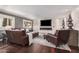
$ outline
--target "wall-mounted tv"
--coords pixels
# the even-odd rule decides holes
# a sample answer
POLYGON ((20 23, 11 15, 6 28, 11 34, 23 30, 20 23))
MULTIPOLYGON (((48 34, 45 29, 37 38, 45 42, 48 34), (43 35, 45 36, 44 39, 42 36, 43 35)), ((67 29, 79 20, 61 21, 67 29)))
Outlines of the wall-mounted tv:
POLYGON ((47 19, 49 20, 41 20, 40 22, 40 26, 51 26, 51 19, 47 19))

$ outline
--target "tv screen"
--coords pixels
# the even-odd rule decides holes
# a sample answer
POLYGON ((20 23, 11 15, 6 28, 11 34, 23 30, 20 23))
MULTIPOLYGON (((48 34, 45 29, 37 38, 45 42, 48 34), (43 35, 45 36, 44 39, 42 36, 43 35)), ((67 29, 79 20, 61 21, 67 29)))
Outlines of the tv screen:
POLYGON ((41 21, 40 25, 43 26, 51 26, 51 20, 41 20, 40 23, 41 21))

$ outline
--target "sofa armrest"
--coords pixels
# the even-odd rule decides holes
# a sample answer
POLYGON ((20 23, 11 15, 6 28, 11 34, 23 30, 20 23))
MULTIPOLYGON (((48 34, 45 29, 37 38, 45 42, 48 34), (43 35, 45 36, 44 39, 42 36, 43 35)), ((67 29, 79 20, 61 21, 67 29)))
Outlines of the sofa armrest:
POLYGON ((57 39, 57 36, 51 35, 49 36, 56 39, 57 39))
POLYGON ((46 35, 46 37, 45 37, 47 41, 52 43, 53 44, 57 45, 57 37, 52 35, 46 35))

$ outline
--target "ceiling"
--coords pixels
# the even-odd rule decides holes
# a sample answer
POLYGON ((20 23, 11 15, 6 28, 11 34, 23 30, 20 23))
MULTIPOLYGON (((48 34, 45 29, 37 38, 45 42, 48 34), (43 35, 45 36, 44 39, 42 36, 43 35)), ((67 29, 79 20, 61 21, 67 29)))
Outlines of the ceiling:
POLYGON ((28 18, 35 19, 44 19, 51 18, 60 17, 64 15, 65 17, 65 15, 79 7, 78 5, 1 5, 0 7, 0 11, 2 11, 10 13, 17 15, 23 16, 28 18))

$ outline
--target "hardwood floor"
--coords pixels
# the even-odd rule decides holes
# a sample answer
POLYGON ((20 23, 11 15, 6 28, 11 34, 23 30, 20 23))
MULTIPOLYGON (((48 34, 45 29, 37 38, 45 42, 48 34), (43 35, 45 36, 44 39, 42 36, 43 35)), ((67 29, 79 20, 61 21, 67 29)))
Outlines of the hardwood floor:
MULTIPOLYGON (((35 43, 29 46, 24 47, 16 45, 17 44, 12 45, 14 44, 10 45, 12 44, 6 46, 5 48, 1 49, 0 50, 1 53, 3 53, 1 52, 7 49, 8 49, 8 51, 4 53, 68 53, 70 52, 65 50, 59 49, 58 49, 46 46, 39 44, 35 43)), ((6 45, 4 42, 4 45, 1 41, 0 43, 0 47, 6 45)))
POLYGON ((29 46, 29 52, 34 53, 50 53, 51 51, 51 47, 44 46, 39 44, 33 44, 33 46, 32 44, 30 48, 29 46))
POLYGON ((0 43, 0 47, 4 45, 6 44, 2 42, 0 42, 0 43))
MULTIPOLYGON (((31 45, 29 47, 25 47, 15 46, 14 45, 10 47, 12 48, 5 47, 7 48, 11 51, 8 51, 8 53, 12 53, 16 52, 17 53, 51 53, 51 47, 44 46, 39 44, 35 44, 35 43, 31 45), (19 51, 18 49, 19 47, 19 51), (20 48, 21 48, 21 49, 20 50, 20 48)), ((0 43, 0 47, 7 44, 4 43, 4 45, 1 41, 0 43)), ((2 49, 5 50, 5 49, 6 48, 2 49)))

